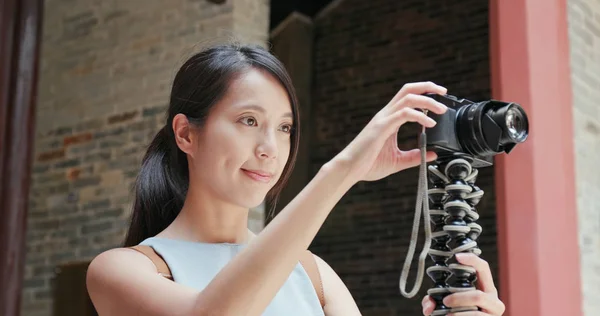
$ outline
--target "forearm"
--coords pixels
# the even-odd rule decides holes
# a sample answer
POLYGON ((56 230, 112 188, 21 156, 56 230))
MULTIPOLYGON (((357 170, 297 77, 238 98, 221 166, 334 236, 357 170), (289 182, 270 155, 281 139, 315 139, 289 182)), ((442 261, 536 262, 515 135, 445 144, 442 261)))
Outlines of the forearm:
POLYGON ((200 310, 230 315, 257 315, 261 314, 291 273, 302 254, 308 247, 334 206, 355 182, 348 177, 345 164, 338 162, 330 162, 321 168, 317 174, 302 191, 298 194, 248 246, 220 271, 210 284, 199 294, 198 305, 200 310))

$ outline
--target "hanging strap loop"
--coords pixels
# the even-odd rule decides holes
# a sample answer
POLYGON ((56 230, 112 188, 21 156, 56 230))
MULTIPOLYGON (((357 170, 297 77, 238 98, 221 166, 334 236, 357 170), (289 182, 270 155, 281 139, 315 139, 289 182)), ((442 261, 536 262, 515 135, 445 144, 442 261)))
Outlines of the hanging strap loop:
MULTIPOLYGON (((402 295, 408 298, 414 297, 418 292, 421 286, 424 275, 424 270, 425 260, 431 246, 431 237, 432 235, 430 221, 430 213, 429 206, 427 174, 426 149, 427 140, 425 130, 423 126, 419 141, 419 145, 421 156, 421 160, 419 174, 418 188, 414 219, 408 253, 405 260, 399 283, 400 290, 402 295), (413 289, 407 293, 406 290, 406 284, 412 260, 414 255, 418 237, 421 212, 423 212, 423 216, 425 235, 425 242, 419 258, 417 276, 413 289)), ((425 114, 428 114, 425 109, 425 114)))

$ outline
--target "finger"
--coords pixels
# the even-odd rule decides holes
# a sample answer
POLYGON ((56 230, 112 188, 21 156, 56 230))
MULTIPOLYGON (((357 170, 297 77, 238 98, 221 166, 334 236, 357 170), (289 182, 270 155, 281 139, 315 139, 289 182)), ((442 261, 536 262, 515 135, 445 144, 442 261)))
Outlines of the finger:
POLYGON ((397 102, 406 95, 410 93, 415 94, 434 93, 441 94, 446 94, 447 89, 430 81, 423 82, 409 83, 405 84, 392 99, 390 102, 392 104, 397 102))
POLYGON ((391 106, 390 110, 393 112, 405 107, 424 109, 426 109, 438 114, 442 114, 446 112, 447 106, 439 102, 432 98, 423 95, 413 94, 408 94, 397 102, 391 106))
POLYGON ((493 316, 493 315, 486 313, 478 311, 469 311, 469 312, 451 313, 446 315, 449 316, 493 316))
MULTIPOLYGON (((399 168, 401 170, 409 168, 420 165, 421 161, 421 154, 419 149, 414 149, 407 151, 401 151, 398 158, 399 168)), ((437 154, 431 150, 426 153, 426 161, 429 162, 433 161, 437 158, 437 154)))
MULTIPOLYGON (((400 151, 400 158, 403 162, 407 162, 418 161, 420 164, 421 156, 421 150, 419 149, 410 149, 412 150, 404 151, 400 151)), ((437 154, 433 151, 427 151, 426 154, 426 161, 429 162, 434 160, 437 159, 437 154)))
POLYGON ((437 153, 436 153, 432 151, 428 151, 426 154, 426 161, 429 162, 435 161, 438 157, 437 153))
POLYGON ((468 291, 455 293, 447 296, 443 299, 444 304, 449 307, 477 306, 481 308, 485 312, 491 313, 493 315, 501 315, 504 311, 504 304, 495 296, 491 294, 483 292, 479 290, 474 290, 472 291, 468 291))
POLYGON ((477 283, 479 288, 483 291, 487 293, 493 294, 497 296, 498 294, 496 287, 495 287, 491 271, 488 262, 471 253, 459 253, 455 255, 459 263, 470 266, 476 268, 478 281, 477 283))
POLYGON ((422 301, 423 313, 425 315, 430 315, 433 311, 435 308, 435 302, 431 299, 429 295, 426 295, 422 301))
POLYGON ((430 128, 436 125, 436 121, 429 117, 422 112, 411 108, 403 108, 388 117, 388 127, 391 129, 397 129, 401 126, 407 122, 416 122, 428 128, 430 128))

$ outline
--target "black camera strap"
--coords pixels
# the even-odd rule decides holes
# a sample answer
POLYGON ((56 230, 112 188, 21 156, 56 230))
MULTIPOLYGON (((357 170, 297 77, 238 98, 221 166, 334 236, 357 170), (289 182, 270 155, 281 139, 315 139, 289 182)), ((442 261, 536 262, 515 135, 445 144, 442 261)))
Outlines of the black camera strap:
MULTIPOLYGON (((431 238, 432 234, 431 229, 428 190, 427 167, 426 155, 427 151, 426 147, 427 140, 424 126, 419 138, 419 144, 421 159, 419 173, 418 188, 415 211, 415 215, 413 223, 412 232, 408 251, 400 278, 399 286, 402 295, 408 298, 414 297, 420 289, 424 275, 425 260, 431 245, 431 238), (425 233, 425 242, 419 258, 417 276, 413 289, 408 294, 406 291, 406 284, 412 260, 414 255, 418 237, 421 212, 423 212, 423 221, 425 233)), ((427 110, 424 110, 424 111, 427 116, 427 110)))

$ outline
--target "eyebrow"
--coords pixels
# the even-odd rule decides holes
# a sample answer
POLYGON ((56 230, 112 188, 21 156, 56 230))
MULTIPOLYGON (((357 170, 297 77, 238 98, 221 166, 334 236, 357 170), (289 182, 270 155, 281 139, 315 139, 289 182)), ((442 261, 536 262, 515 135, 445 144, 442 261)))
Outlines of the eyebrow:
MULTIPOLYGON (((263 107, 256 105, 250 104, 252 105, 248 105, 240 106, 239 109, 252 109, 264 114, 266 113, 266 111, 263 107)), ((292 112, 288 112, 281 116, 284 117, 289 118, 293 118, 293 116, 292 112)))

